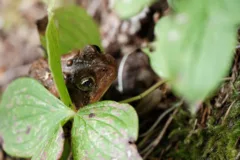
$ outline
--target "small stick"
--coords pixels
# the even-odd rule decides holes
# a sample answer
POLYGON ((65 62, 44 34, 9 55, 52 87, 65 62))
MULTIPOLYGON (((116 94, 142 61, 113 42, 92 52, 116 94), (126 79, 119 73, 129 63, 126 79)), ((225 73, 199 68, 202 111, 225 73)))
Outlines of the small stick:
POLYGON ((161 121, 166 115, 176 108, 180 106, 183 102, 184 101, 180 101, 180 102, 174 105, 162 113, 157 120, 156 122, 155 120, 155 122, 148 131, 147 131, 138 137, 143 137, 150 133, 151 131, 155 129, 155 128, 161 121))
POLYGON ((222 125, 224 125, 227 117, 228 116, 231 109, 234 104, 235 104, 236 100, 234 100, 229 107, 226 113, 225 114, 224 118, 222 122, 222 125))
POLYGON ((171 123, 173 119, 173 118, 176 114, 178 110, 178 108, 176 108, 172 115, 169 118, 164 126, 162 130, 158 136, 149 146, 145 148, 145 152, 146 150, 147 152, 143 157, 143 159, 147 159, 145 158, 148 157, 149 153, 150 155, 151 153, 154 149, 160 142, 164 135, 167 129, 171 123))
POLYGON ((172 111, 176 108, 180 106, 181 106, 182 102, 183 103, 182 99, 181 101, 175 104, 165 111, 158 117, 157 121, 153 124, 149 130, 139 136, 140 137, 145 137, 140 141, 142 142, 139 142, 138 146, 140 149, 143 145, 148 139, 152 134, 154 130, 155 127, 156 129, 156 127, 166 115, 172 111))

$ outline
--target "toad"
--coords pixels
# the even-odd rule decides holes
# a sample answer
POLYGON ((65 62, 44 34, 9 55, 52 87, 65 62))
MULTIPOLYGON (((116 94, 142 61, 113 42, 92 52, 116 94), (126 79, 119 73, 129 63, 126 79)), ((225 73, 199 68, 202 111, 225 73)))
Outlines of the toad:
MULTIPOLYGON (((116 77, 117 69, 116 64, 114 58, 110 55, 101 53, 100 48, 95 45, 88 45, 82 50, 74 50, 69 53, 62 56, 61 59, 62 72, 63 72, 65 83, 68 89, 71 98, 77 109, 78 109, 90 103, 96 102, 100 99, 116 77)), ((37 79, 40 82, 53 94, 57 97, 60 97, 54 83, 49 67, 48 63, 46 58, 42 58, 32 63, 29 73, 30 77, 37 79)))

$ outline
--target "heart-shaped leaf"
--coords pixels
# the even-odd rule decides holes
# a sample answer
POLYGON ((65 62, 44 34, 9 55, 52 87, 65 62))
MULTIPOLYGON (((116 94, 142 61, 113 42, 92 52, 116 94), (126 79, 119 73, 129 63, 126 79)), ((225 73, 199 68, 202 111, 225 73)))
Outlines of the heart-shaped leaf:
MULTIPOLYGON (((236 44, 236 40, 237 26, 240 22, 237 12, 239 13, 240 1, 236 0, 232 0, 228 1, 224 0, 204 0, 200 1, 196 0, 187 0, 181 1, 173 0, 172 4, 177 11, 172 14, 159 20, 155 28, 156 41, 155 44, 155 51, 149 54, 152 66, 155 71, 158 75, 169 79, 175 92, 183 96, 191 104, 199 103, 217 87, 221 80, 227 73, 230 67, 233 56, 233 50, 236 44)), ((196 111, 196 107, 191 107, 192 112, 196 111)))
POLYGON ((136 160, 141 159, 133 142, 137 141, 138 131, 138 120, 137 115, 135 111, 132 107, 127 104, 120 104, 116 102, 110 101, 104 101, 93 104, 91 104, 79 110, 77 114, 75 115, 72 130, 72 139, 73 155, 74 159, 88 159, 95 160, 102 159, 109 160, 113 159, 124 160, 128 160, 132 159, 136 160))
MULTIPOLYGON (((20 78, 10 84, 5 92, 4 92, 0 106, 0 139, 2 139, 2 144, 5 151, 9 154, 13 156, 26 157, 31 157, 35 154, 42 150, 44 146, 53 146, 51 141, 55 138, 59 136, 60 130, 56 131, 56 128, 63 125, 66 121, 72 117, 75 113, 63 104, 60 100, 55 97, 39 83, 36 80, 28 78, 20 78)), ((48 155, 52 155, 52 153, 45 153, 48 155)), ((59 152, 55 153, 58 154, 59 152)))
POLYGON ((33 155, 32 160, 55 160, 60 159, 63 151, 64 139, 64 135, 63 130, 61 125, 59 125, 55 131, 54 131, 52 136, 43 146, 41 150, 37 150, 39 151, 33 155))
POLYGON ((121 18, 126 19, 131 17, 137 14, 142 11, 145 7, 147 7, 157 0, 113 0, 113 8, 114 10, 121 18))

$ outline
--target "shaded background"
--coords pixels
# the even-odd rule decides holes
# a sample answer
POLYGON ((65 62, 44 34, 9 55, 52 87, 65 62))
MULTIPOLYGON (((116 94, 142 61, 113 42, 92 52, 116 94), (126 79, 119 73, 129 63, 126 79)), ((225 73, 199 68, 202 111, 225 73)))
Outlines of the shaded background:
MULTIPOLYGON (((139 151, 144 158, 149 159, 195 159, 203 156, 203 159, 213 159, 215 153, 221 156, 217 158, 229 159, 219 154, 226 155, 225 150, 228 140, 226 137, 232 130, 236 126, 239 119, 240 111, 235 111, 230 120, 226 122, 228 124, 224 129, 218 126, 221 122, 221 118, 225 117, 226 113, 234 98, 238 99, 234 92, 239 91, 239 51, 237 49, 233 66, 225 83, 222 84, 217 94, 205 103, 201 105, 200 109, 196 117, 191 117, 184 103, 172 94, 169 87, 165 85, 162 86, 140 101, 132 103, 139 115, 140 131, 140 136, 137 143, 139 151), (167 115, 156 126, 152 131, 143 136, 142 134, 150 128, 162 115, 167 115), (177 105, 181 106, 181 109, 177 110, 173 107, 177 105), (231 86, 237 82, 235 91, 231 86), (217 146, 214 142, 218 142, 217 146)), ((110 0, 70 0, 63 3, 75 3, 85 8, 98 24, 102 38, 102 44, 105 52, 114 56, 119 66, 121 63, 124 69, 117 74, 122 78, 116 79, 113 84, 103 98, 119 101, 140 94, 158 81, 159 77, 154 73, 149 65, 149 58, 139 49, 146 46, 150 42, 154 40, 154 26, 158 19, 168 12, 168 6, 166 0, 160 0, 151 6, 145 9, 138 15, 128 20, 120 20, 110 6, 110 0), (123 57, 127 58, 125 63, 122 62, 123 57)), ((35 22, 46 15, 46 6, 39 0, 0 0, 0 96, 6 87, 10 82, 18 77, 27 76, 30 65, 35 60, 44 55, 44 51, 41 46, 35 22)), ((233 140, 235 144, 233 148, 239 151, 239 139, 240 131, 236 131, 233 140)), ((9 157, 0 149, 0 160, 13 159, 9 157)))

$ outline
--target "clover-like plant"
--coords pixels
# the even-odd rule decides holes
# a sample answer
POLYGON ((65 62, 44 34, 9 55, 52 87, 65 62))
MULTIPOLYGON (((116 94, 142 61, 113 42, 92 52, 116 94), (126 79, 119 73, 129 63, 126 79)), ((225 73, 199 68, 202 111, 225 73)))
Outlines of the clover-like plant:
POLYGON ((60 96, 60 100, 54 96, 37 81, 30 78, 21 78, 16 80, 10 84, 4 93, 0 105, 0 142, 6 152, 10 155, 18 157, 49 160, 64 159, 68 156, 69 152, 72 152, 73 158, 77 160, 86 159, 94 160, 103 159, 116 159, 120 160, 135 159, 141 159, 133 142, 137 140, 138 132, 138 118, 136 112, 130 105, 111 101, 105 101, 99 102, 85 106, 77 111, 72 103, 63 79, 60 62, 60 55, 70 50, 78 47, 80 48, 86 44, 92 43, 100 45, 100 36, 96 25, 83 9, 75 6, 66 7, 55 9, 50 5, 49 9, 48 22, 46 33, 41 39, 47 50, 48 54, 48 60, 53 77, 60 96), (70 132, 71 146, 67 145, 65 133, 63 127, 68 121, 72 122, 72 128, 70 132))

